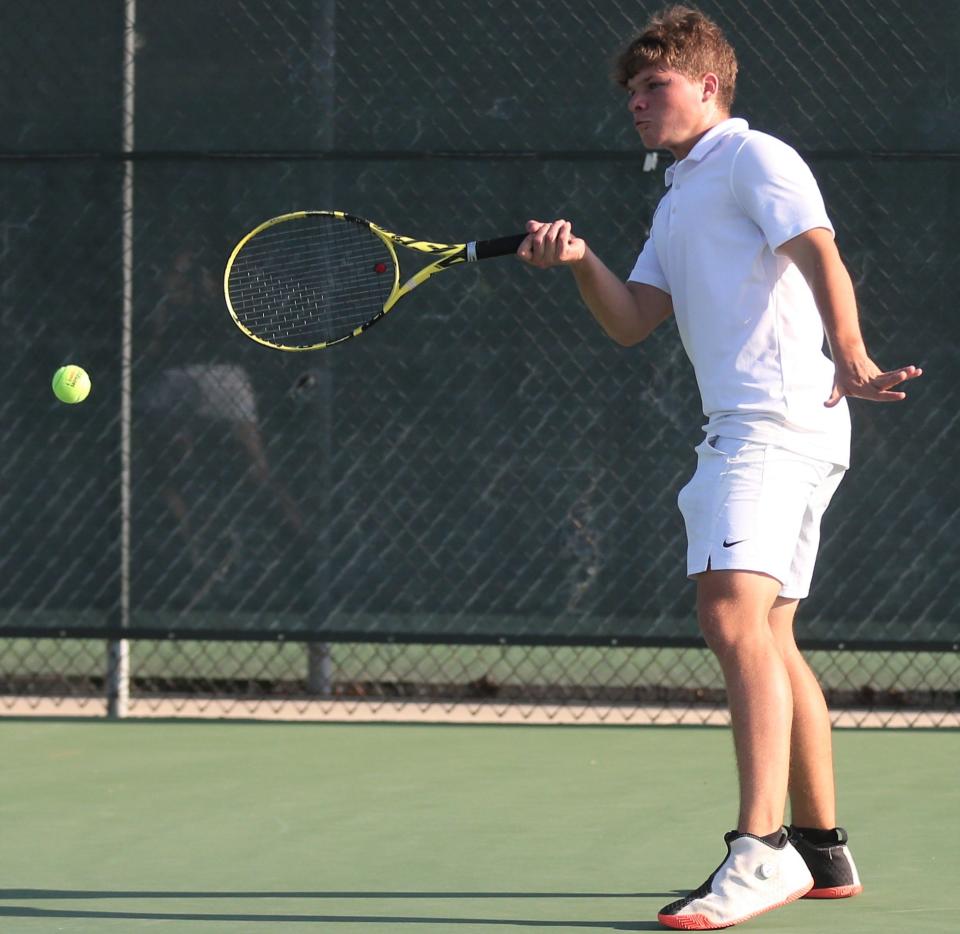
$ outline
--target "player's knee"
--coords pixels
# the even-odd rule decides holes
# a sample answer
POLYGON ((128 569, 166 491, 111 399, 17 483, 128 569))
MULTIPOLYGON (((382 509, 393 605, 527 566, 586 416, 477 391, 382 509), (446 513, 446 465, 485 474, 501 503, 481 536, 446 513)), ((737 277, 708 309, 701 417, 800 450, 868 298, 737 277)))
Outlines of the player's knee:
POLYGON ((771 632, 774 644, 778 653, 784 660, 788 662, 802 657, 792 632, 785 632, 779 631, 775 627, 771 627, 771 632))
POLYGON ((698 620, 701 632, 709 648, 720 657, 736 654, 741 648, 756 639, 759 630, 758 621, 734 601, 714 600, 700 604, 698 608, 698 620))

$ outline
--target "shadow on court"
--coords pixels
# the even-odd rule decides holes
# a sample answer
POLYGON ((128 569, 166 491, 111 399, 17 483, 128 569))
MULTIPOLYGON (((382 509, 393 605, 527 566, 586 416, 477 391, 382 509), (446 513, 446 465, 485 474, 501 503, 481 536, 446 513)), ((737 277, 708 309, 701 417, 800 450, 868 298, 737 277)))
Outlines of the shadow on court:
MULTIPOLYGON (((37 918, 211 922, 367 924, 478 925, 557 928, 562 927, 618 931, 645 931, 662 929, 656 921, 601 921, 500 918, 277 913, 215 913, 60 909, 0 905, 0 918, 37 918)), ((415 899, 432 900, 455 899, 584 899, 667 898, 675 893, 651 893, 463 892, 386 892, 362 891, 328 892, 284 891, 210 892, 184 891, 139 891, 10 889, 0 891, 0 901, 25 900, 206 899, 240 900, 247 899, 415 899)))

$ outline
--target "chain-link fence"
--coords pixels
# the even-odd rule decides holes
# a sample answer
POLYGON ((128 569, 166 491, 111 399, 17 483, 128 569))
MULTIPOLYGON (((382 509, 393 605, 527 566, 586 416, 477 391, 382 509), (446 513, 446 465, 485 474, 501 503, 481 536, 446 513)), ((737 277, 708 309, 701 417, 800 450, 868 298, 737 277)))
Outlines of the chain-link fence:
MULTIPOLYGON (((696 384, 672 327, 629 351, 607 342, 580 305, 570 279, 508 262, 454 270, 419 291, 361 340, 318 354, 273 354, 243 339, 224 311, 219 278, 235 239, 264 218, 298 208, 342 208, 404 233, 445 241, 514 233, 528 217, 569 217, 614 270, 628 272, 663 189, 662 171, 640 149, 609 73, 611 58, 656 7, 622 0, 401 4, 352 0, 95 2, 67 30, 51 1, 9 2, 0 9, 5 139, 0 166, 0 314, 8 348, 0 500, 0 690, 7 708, 86 704, 129 687, 133 701, 172 698, 268 712, 270 702, 430 704, 691 708, 723 702, 720 674, 697 636, 675 493, 691 473, 701 418, 696 384), (67 361, 87 367, 95 387, 83 406, 62 407, 46 389, 54 368, 67 361)), ((744 1, 700 4, 728 30, 742 62, 736 113, 798 147, 815 169, 858 289, 868 344, 880 363, 921 362, 928 374, 902 407, 854 406, 854 465, 828 515, 813 596, 801 610, 800 633, 835 706, 956 713, 960 627, 950 595, 959 572, 951 533, 960 505, 955 459, 957 328, 945 314, 960 282, 949 249, 957 234, 960 124, 951 92, 960 10, 952 3, 744 1)))

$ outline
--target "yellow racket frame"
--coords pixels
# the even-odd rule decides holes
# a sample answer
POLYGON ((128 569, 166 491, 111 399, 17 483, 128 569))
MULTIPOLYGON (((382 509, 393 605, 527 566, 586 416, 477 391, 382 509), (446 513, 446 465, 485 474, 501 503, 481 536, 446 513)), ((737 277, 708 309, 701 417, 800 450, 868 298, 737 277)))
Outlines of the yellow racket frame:
POLYGON ((341 211, 299 211, 283 214, 266 220, 247 233, 236 245, 229 256, 224 273, 224 294, 228 310, 236 326, 250 339, 269 348, 289 352, 320 350, 358 336, 388 313, 400 299, 438 272, 451 266, 473 260, 476 256, 470 254, 473 243, 449 244, 420 240, 396 234, 362 218, 341 211), (269 341, 251 332, 240 320, 233 306, 229 286, 230 275, 237 257, 247 243, 264 231, 282 223, 311 216, 329 216, 367 227, 384 242, 392 259, 394 280, 390 293, 381 311, 349 333, 335 339, 307 346, 291 346, 269 341), (397 245, 436 258, 400 285, 400 270, 396 250, 397 245))

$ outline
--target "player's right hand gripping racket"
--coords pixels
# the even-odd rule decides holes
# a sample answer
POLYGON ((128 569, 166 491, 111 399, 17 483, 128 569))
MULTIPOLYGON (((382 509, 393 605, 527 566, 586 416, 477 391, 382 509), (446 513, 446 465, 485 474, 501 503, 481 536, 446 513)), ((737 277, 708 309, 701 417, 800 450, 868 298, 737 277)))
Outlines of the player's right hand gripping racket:
POLYGON ((285 351, 319 350, 359 335, 389 312, 399 300, 436 273, 455 265, 515 253, 526 234, 459 244, 434 243, 397 235, 365 220, 342 212, 308 211, 285 214, 265 221, 241 239, 229 257, 224 276, 225 299, 232 318, 244 334, 263 345, 285 351), (401 285, 396 245, 436 258, 401 285))

